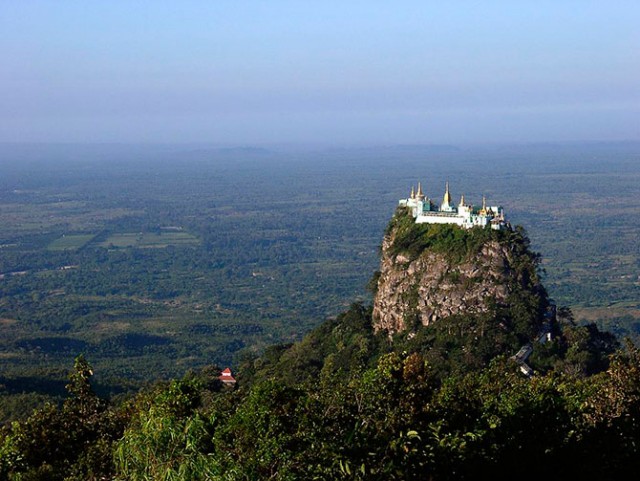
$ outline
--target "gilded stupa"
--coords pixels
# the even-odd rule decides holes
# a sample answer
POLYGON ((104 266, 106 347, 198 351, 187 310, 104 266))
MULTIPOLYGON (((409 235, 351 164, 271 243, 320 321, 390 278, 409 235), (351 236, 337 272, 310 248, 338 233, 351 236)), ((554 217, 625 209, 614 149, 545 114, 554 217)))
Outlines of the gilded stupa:
POLYGON ((504 216, 504 209, 500 206, 487 206, 485 196, 482 197, 482 206, 478 208, 470 204, 466 204, 464 195, 462 195, 458 207, 453 204, 448 180, 445 185, 445 191, 442 202, 439 206, 423 193, 421 182, 418 182, 417 190, 412 186, 409 198, 399 200, 399 205, 410 209, 416 223, 447 224, 455 224, 463 228, 482 227, 489 226, 493 229, 499 230, 510 227, 504 216))

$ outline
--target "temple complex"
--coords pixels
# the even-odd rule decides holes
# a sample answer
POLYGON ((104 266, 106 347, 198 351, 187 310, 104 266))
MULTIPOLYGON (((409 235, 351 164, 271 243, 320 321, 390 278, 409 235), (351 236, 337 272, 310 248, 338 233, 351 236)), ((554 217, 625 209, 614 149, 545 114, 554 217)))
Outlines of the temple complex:
POLYGON ((421 183, 418 183, 417 191, 412 186, 409 198, 400 200, 398 205, 408 207, 411 211, 416 223, 449 224, 455 224, 467 229, 474 227, 484 227, 489 226, 493 229, 498 230, 505 229, 509 224, 505 219, 503 207, 499 206, 487 206, 485 197, 483 196, 481 208, 466 203, 462 194, 459 204, 455 206, 449 189, 449 185, 447 181, 442 201, 439 205, 423 193, 421 183))

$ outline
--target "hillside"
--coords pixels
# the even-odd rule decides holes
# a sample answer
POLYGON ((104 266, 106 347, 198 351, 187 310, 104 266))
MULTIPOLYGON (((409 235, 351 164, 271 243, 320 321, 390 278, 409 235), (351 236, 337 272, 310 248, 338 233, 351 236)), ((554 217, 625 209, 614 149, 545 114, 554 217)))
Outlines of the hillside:
POLYGON ((382 242, 380 267, 368 284, 374 295, 372 308, 355 304, 335 319, 327 320, 298 343, 271 347, 264 356, 243 365, 246 378, 277 376, 280 381, 299 382, 320 374, 327 364, 345 375, 375 363, 380 356, 392 352, 419 352, 439 377, 486 368, 495 357, 515 355, 522 346, 534 343, 530 363, 536 371, 552 370, 590 375, 606 368, 606 357, 619 345, 613 336, 599 331, 595 326, 581 327, 574 326, 571 311, 560 307, 558 316, 548 316, 557 310, 540 281, 539 272, 540 255, 531 251, 528 237, 522 228, 499 231, 477 228, 466 230, 450 225, 415 224, 407 211, 400 207, 389 223, 382 242), (533 342, 544 332, 549 332, 550 342, 543 344, 533 342))
POLYGON ((61 408, 51 406, 35 412, 28 420, 5 427, 0 436, 0 478, 12 480, 141 480, 356 479, 379 480, 514 478, 625 479, 639 468, 640 352, 630 345, 621 350, 613 337, 591 326, 574 326, 570 311, 560 308, 548 331, 551 339, 543 343, 535 341, 551 305, 538 276, 538 256, 530 251, 525 231, 464 230, 443 226, 433 229, 407 222, 405 213, 398 211, 387 229, 382 249, 380 273, 370 283, 375 293, 373 307, 357 303, 335 318, 327 320, 298 343, 274 346, 258 356, 247 355, 238 369, 239 384, 232 390, 218 382, 219 369, 214 366, 143 391, 132 399, 110 403, 96 397, 90 384, 91 368, 83 358, 78 358, 68 386, 69 396, 61 408), (512 357, 525 342, 534 345, 529 362, 535 374, 524 376, 512 357))

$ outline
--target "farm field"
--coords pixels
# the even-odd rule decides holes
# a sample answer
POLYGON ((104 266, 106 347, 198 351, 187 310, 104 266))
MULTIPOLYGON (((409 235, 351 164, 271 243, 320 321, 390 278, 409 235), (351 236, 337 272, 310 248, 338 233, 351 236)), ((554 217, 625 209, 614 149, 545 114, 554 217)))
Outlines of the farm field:
POLYGON ((148 248, 163 248, 172 245, 191 245, 198 244, 199 240, 191 234, 184 232, 163 232, 157 233, 141 232, 139 233, 126 233, 112 234, 105 240, 97 244, 101 247, 110 248, 125 248, 129 247, 148 248))
POLYGON ((83 247, 92 240, 95 236, 95 234, 68 234, 56 239, 50 243, 47 247, 48 250, 55 251, 73 250, 78 249, 83 247))

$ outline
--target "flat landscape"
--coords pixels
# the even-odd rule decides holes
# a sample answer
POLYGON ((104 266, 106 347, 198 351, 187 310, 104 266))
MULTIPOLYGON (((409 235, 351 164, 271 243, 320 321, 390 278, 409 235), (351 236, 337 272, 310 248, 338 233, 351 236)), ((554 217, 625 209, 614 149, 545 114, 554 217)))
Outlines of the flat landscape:
POLYGON ((578 322, 595 322, 621 336, 638 337, 640 328, 640 143, 451 147, 447 146, 400 146, 340 149, 242 149, 205 146, 31 145, 5 144, 0 147, 0 388, 3 419, 15 414, 17 398, 23 406, 64 392, 64 379, 76 355, 82 352, 94 366, 99 387, 105 393, 116 394, 208 364, 232 365, 248 350, 258 350, 274 343, 295 341, 327 317, 338 314, 354 301, 371 301, 365 286, 378 266, 378 250, 385 227, 399 201, 420 180, 427 195, 439 201, 448 180, 456 203, 462 193, 470 203, 502 204, 511 223, 523 225, 543 260, 545 285, 558 304, 571 307, 578 322))

